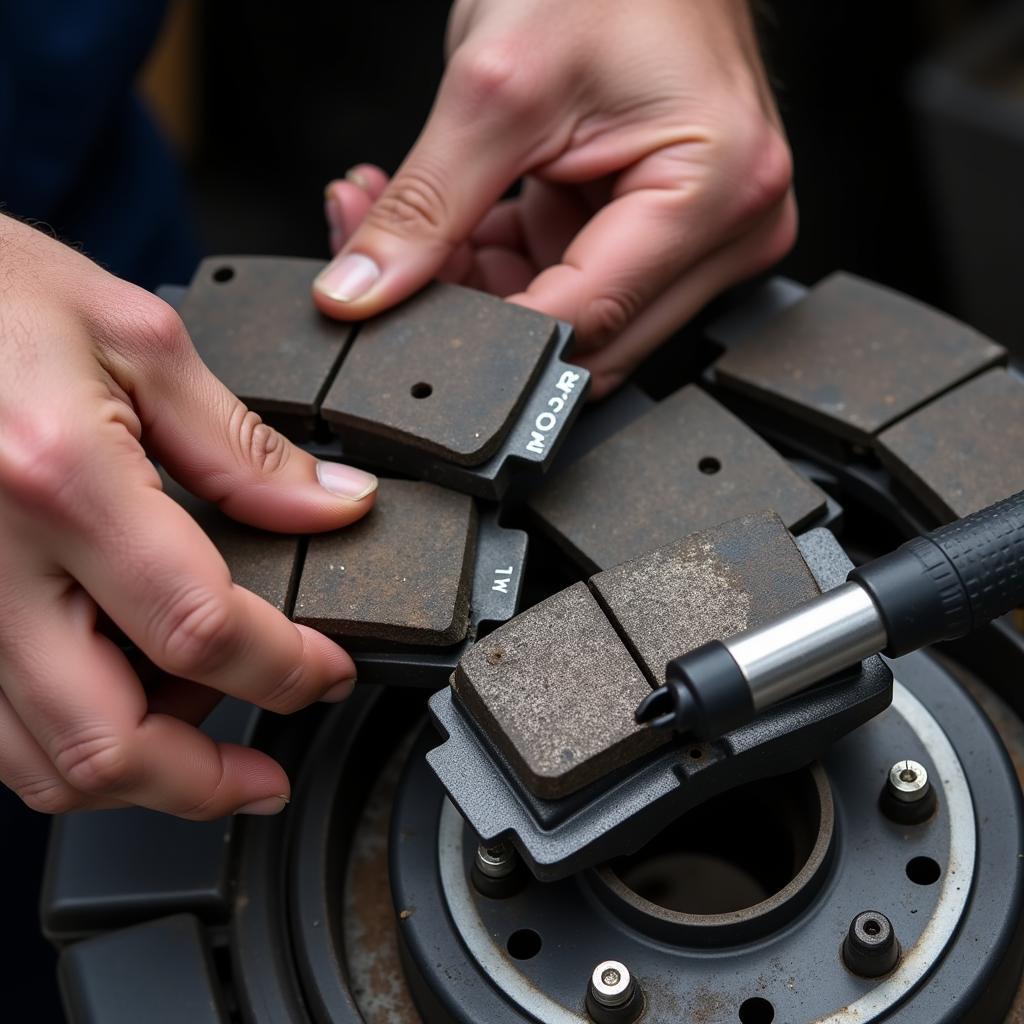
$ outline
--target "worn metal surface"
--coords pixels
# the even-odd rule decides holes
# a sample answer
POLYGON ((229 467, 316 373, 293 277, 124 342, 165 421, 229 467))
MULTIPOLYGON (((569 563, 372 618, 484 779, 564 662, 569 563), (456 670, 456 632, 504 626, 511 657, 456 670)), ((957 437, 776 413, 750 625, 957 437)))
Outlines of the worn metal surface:
POLYGON ((452 682, 455 692, 533 792, 544 798, 560 798, 664 743, 667 738, 637 727, 632 716, 637 704, 651 688, 585 584, 579 582, 532 607, 475 644, 460 661, 452 682))
POLYGON ((323 265, 322 261, 293 258, 249 256, 218 256, 202 261, 178 310, 204 363, 238 396, 260 414, 284 414, 292 420, 290 433, 308 434, 321 396, 343 352, 351 331, 350 326, 327 318, 315 309, 310 298, 311 281, 323 265))
POLYGON ((392 902, 388 866, 388 840, 394 794, 414 737, 414 733, 398 746, 386 763, 372 789, 353 832, 345 876, 342 920, 345 960, 351 993, 366 1024, 423 1024, 404 978, 399 950, 396 912, 392 902))
POLYGON ((1024 488, 1024 381, 1002 369, 993 369, 955 388, 882 433, 878 439, 879 457, 900 483, 914 494, 943 523, 967 515, 1024 488))
POLYGON ((467 465, 478 464, 495 452, 526 397, 557 334, 556 320, 464 287, 435 283, 395 309, 363 325, 322 404, 323 417, 344 437, 347 427, 370 432, 467 465))
POLYGON ((473 498, 429 484, 411 481, 381 480, 376 505, 366 517, 340 531, 311 536, 294 606, 294 619, 332 635, 435 646, 455 643, 466 636, 478 517, 473 498))
POLYGON ((530 498, 530 507, 542 525, 587 572, 609 567, 735 517, 765 509, 774 509, 791 530, 803 526, 825 508, 825 494, 794 471, 776 452, 743 423, 697 387, 687 385, 551 479, 530 498))
POLYGON ((192 495, 161 471, 161 478, 165 492, 186 509, 211 539, 228 566, 233 582, 256 594, 285 613, 290 615, 299 565, 300 537, 262 531, 230 519, 215 506, 192 495))
POLYGON ((763 623, 821 593, 800 552, 782 521, 771 511, 745 516, 699 533, 594 576, 589 583, 605 611, 627 638, 630 648, 654 686, 663 682, 666 662, 712 639, 722 639, 763 623))
POLYGON ((719 383, 836 435, 865 444, 874 434, 965 379, 1006 359, 1005 350, 974 330, 933 309, 879 285, 848 274, 835 273, 818 284, 801 300, 750 332, 716 363, 713 374, 719 383))

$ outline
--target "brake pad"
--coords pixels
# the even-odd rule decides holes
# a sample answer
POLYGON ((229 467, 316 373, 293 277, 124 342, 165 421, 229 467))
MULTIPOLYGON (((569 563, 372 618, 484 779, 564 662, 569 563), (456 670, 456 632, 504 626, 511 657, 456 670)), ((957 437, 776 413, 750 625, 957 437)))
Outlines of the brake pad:
POLYGON ((731 338, 728 351, 713 365, 714 380, 722 387, 751 398, 765 406, 859 444, 868 444, 879 431, 966 379, 1007 359, 1005 350, 976 331, 934 309, 884 287, 849 274, 835 273, 813 287, 805 297, 752 327, 739 338, 731 338))
POLYGON ((775 513, 761 512, 703 531, 557 593, 497 628, 462 656, 452 681, 454 693, 529 790, 546 800, 564 797, 646 754, 671 738, 668 734, 637 726, 632 715, 639 701, 662 682, 665 662, 707 641, 758 624, 815 596, 819 590, 788 530, 775 513))
POLYGON ((914 495, 943 523, 972 513, 1024 488, 1024 381, 1003 369, 993 369, 953 389, 882 433, 877 439, 879 458, 898 481, 914 495))
POLYGON ((604 569, 689 534, 744 514, 770 508, 776 511, 789 529, 801 529, 826 509, 825 494, 798 474, 777 452, 730 412, 695 385, 683 387, 544 483, 530 497, 529 506, 543 527, 586 572, 604 569))
POLYGON ((295 603, 295 620, 337 637, 364 637, 399 643, 444 646, 465 639, 469 618, 469 597, 477 530, 474 499, 424 482, 381 479, 376 504, 365 517, 339 531, 310 537, 295 603))

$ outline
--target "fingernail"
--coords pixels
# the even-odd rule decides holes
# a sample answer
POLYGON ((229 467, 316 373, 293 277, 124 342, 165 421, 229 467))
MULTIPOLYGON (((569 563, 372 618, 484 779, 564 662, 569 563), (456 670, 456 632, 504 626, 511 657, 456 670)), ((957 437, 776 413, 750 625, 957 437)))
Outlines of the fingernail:
POLYGON ((370 181, 355 167, 348 169, 345 175, 345 179, 360 188, 367 190, 370 188, 370 181))
POLYGON ((380 277, 381 271, 375 262, 367 256, 356 253, 350 253, 339 257, 330 263, 317 277, 314 282, 316 289, 335 301, 346 302, 353 301, 366 294, 380 277))
POLYGON ((280 813, 289 803, 288 797, 281 795, 264 798, 247 804, 237 809, 234 813, 239 814, 265 816, 270 816, 280 813))
POLYGON ((320 698, 321 702, 332 703, 340 702, 346 699, 351 695, 356 681, 356 677, 352 677, 336 684, 329 688, 320 698))
POLYGON ((318 461, 316 467, 317 476, 320 483, 330 493, 354 501, 361 500, 373 492, 378 487, 378 478, 372 474, 344 464, 324 461, 318 461))

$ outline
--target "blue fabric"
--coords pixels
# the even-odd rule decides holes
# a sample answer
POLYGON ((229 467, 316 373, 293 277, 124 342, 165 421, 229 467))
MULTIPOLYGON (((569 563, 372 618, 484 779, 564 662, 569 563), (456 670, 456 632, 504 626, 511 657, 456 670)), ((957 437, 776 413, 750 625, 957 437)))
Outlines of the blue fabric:
POLYGON ((13 215, 48 222, 62 239, 76 245, 114 273, 147 287, 188 280, 199 254, 185 206, 182 182, 172 154, 133 90, 134 79, 158 33, 167 5, 166 0, 0 0, 0 204, 13 215))

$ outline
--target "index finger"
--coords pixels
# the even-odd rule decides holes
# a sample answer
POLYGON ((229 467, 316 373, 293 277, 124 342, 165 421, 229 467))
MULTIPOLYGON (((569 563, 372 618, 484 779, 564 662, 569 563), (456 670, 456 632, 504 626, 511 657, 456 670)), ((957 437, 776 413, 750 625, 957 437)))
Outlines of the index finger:
POLYGON ((194 520, 160 488, 157 476, 139 450, 137 456, 125 455, 119 460, 108 452, 104 462, 77 476, 66 514, 74 520, 57 541, 56 558, 146 656, 163 670, 280 713, 292 712, 328 694, 338 700, 350 690, 355 677, 355 665, 343 649, 315 631, 294 624, 276 608, 232 582, 227 567, 216 548, 194 520))

